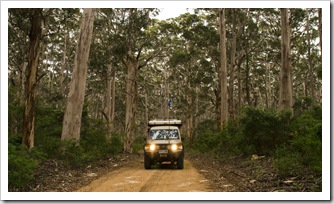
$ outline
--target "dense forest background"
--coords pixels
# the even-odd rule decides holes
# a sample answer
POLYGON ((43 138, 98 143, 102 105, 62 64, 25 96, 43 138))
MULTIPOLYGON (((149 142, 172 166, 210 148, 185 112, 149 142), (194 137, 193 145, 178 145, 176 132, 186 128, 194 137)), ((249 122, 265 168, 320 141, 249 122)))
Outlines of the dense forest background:
POLYGON ((76 168, 120 152, 140 153, 149 120, 175 118, 183 120, 182 134, 190 151, 197 153, 208 153, 222 158, 233 155, 265 155, 275 158, 274 166, 281 177, 311 172, 315 177, 321 177, 322 168, 322 18, 321 9, 316 8, 302 9, 195 9, 193 13, 185 13, 178 17, 160 21, 156 17, 160 9, 46 9, 8 9, 8 143, 9 186, 11 190, 22 188, 34 179, 34 169, 43 162, 51 158, 65 161, 70 166, 76 168), (173 102, 168 106, 170 98, 173 102))

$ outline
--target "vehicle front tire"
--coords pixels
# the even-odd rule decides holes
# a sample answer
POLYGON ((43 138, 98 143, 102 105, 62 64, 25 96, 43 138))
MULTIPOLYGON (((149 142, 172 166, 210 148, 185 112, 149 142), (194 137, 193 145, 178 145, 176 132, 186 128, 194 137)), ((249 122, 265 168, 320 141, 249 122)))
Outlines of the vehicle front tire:
POLYGON ((144 156, 144 165, 145 169, 151 169, 151 160, 149 156, 145 155, 144 156))
POLYGON ((180 169, 184 169, 184 156, 183 155, 179 157, 177 161, 177 168, 180 169))

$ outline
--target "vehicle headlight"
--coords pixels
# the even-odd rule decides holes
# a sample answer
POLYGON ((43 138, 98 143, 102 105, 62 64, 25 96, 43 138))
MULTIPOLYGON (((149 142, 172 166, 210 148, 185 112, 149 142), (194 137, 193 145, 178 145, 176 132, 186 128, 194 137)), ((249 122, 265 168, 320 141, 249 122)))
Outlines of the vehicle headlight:
POLYGON ((154 144, 151 144, 149 148, 151 151, 154 151, 156 147, 154 144))
POLYGON ((175 144, 174 143, 171 147, 171 148, 173 151, 177 150, 178 146, 175 144))

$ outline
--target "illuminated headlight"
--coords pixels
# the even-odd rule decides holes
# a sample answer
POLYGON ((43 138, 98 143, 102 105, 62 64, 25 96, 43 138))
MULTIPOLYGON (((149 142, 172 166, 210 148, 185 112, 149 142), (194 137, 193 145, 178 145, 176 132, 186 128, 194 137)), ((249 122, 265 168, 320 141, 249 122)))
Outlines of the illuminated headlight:
POLYGON ((152 144, 150 145, 146 145, 145 147, 145 151, 155 151, 153 150, 157 149, 156 145, 152 144))
POLYGON ((173 144, 171 147, 171 149, 174 151, 178 149, 176 148, 178 148, 176 144, 173 144))
POLYGON ((182 150, 183 148, 183 146, 182 145, 172 144, 174 145, 170 145, 172 146, 170 147, 172 151, 182 150))
POLYGON ((156 147, 154 144, 151 144, 149 148, 151 151, 154 151, 156 147))

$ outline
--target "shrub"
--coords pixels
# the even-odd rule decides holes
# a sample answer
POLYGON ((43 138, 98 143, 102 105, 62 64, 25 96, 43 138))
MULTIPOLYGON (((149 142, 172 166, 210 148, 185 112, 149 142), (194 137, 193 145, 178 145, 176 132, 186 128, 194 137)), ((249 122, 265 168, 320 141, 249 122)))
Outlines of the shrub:
POLYGON ((90 157, 94 156, 90 153, 91 154, 85 154, 84 148, 78 142, 74 141, 62 141, 61 144, 61 146, 59 150, 59 159, 61 159, 67 165, 74 168, 78 168, 87 164, 93 159, 90 157))
POLYGON ((121 133, 114 132, 112 133, 111 144, 109 143, 111 150, 110 154, 115 154, 119 153, 123 151, 123 140, 122 142, 124 135, 124 133, 120 132, 121 133))
POLYGON ((61 147, 61 143, 62 145, 60 138, 57 138, 48 136, 44 136, 43 139, 43 144, 40 143, 40 140, 38 146, 33 147, 36 148, 37 148, 41 151, 46 154, 46 158, 50 158, 59 159, 61 158, 59 151, 61 147))
POLYGON ((194 133, 191 141, 188 141, 190 146, 191 147, 195 150, 201 153, 210 152, 214 152, 219 151, 219 147, 221 143, 222 139, 222 132, 217 131, 216 127, 217 125, 216 121, 212 120, 204 120, 198 124, 194 130, 194 133))
POLYGON ((38 108, 37 107, 36 112, 35 135, 37 144, 42 143, 40 144, 44 144, 45 141, 43 140, 45 136, 53 137, 56 138, 60 138, 62 130, 62 125, 64 112, 56 109, 47 107, 42 107, 44 108, 38 108))
POLYGON ((223 134, 224 138, 223 139, 223 147, 226 151, 224 152, 227 154, 232 154, 236 155, 245 154, 250 154, 254 152, 254 148, 253 144, 247 143, 247 140, 243 139, 246 137, 243 134, 242 130, 240 127, 240 121, 238 120, 234 120, 236 121, 229 120, 228 124, 225 129, 226 134, 223 134))
POLYGON ((299 174, 303 169, 299 161, 301 160, 301 155, 297 152, 291 151, 291 147, 284 145, 282 145, 282 146, 276 149, 275 152, 275 156, 274 165, 276 168, 279 175, 279 176, 283 177, 294 176, 299 174))
POLYGON ((20 146, 20 148, 16 148, 14 145, 10 144, 8 146, 8 188, 11 189, 18 189, 23 188, 29 184, 34 178, 34 172, 38 164, 38 161, 32 157, 31 156, 31 152, 27 151, 29 150, 23 146, 20 146))
POLYGON ((322 144, 321 139, 322 135, 321 130, 322 130, 321 109, 320 107, 312 107, 307 111, 303 112, 300 116, 296 116, 291 126, 293 132, 293 136, 291 140, 285 145, 277 148, 275 158, 276 156, 276 160, 275 165, 277 167, 279 175, 284 176, 291 174, 300 174, 307 170, 312 171, 316 175, 321 175, 322 167, 322 144))
POLYGON ((113 154, 119 153, 123 148, 121 139, 123 135, 118 133, 113 133, 110 141, 106 139, 107 132, 106 125, 104 121, 99 119, 95 119, 85 118, 82 129, 80 141, 79 142, 73 141, 62 141, 58 147, 58 143, 52 143, 49 145, 54 145, 61 152, 58 157, 70 166, 76 168, 81 167, 88 164, 108 157, 113 154))
POLYGON ((197 150, 202 153, 209 152, 217 152, 217 150, 219 151, 222 139, 222 132, 215 132, 217 133, 209 134, 204 134, 196 140, 196 141, 192 146, 197 150))
POLYGON ((316 175, 321 175, 322 169, 322 158, 321 151, 322 153, 321 145, 321 141, 313 136, 308 136, 304 137, 297 137, 292 140, 289 145, 285 145, 276 149, 275 161, 274 164, 276 167, 280 176, 287 176, 298 175, 302 174, 307 170, 311 171, 316 175))
POLYGON ((315 104, 314 100, 310 97, 306 97, 301 97, 296 99, 293 106, 293 110, 296 117, 297 115, 297 117, 301 115, 306 111, 310 110, 314 105, 315 104))
POLYGON ((8 159, 9 189, 22 189, 28 185, 34 178, 34 173, 38 164, 48 159, 56 159, 61 160, 70 167, 79 168, 83 166, 105 158, 110 155, 118 153, 122 151, 123 147, 122 141, 123 133, 112 133, 111 141, 106 140, 106 123, 102 120, 89 118, 85 112, 83 115, 81 134, 81 138, 79 143, 74 141, 61 141, 62 121, 64 112, 52 108, 44 107, 38 107, 36 110, 35 137, 35 147, 29 152, 26 147, 22 145, 22 136, 20 132, 22 121, 22 113, 23 109, 21 107, 9 106, 9 132, 8 136, 9 144, 8 159))
MULTIPOLYGON (((291 120, 291 112, 278 112, 274 110, 261 110, 261 109, 246 107, 242 112, 239 122, 243 143, 245 145, 249 147, 247 148, 256 152, 252 153, 261 154, 272 154, 274 149, 277 145, 284 144, 290 138, 291 134, 290 126, 291 120)), ((249 151, 244 153, 250 153, 249 151)))
POLYGON ((21 106, 14 106, 9 103, 8 106, 8 133, 11 134, 16 134, 20 132, 21 132, 22 128, 23 120, 23 107, 21 106))
POLYGON ((106 137, 107 133, 106 123, 103 120, 99 119, 85 119, 87 120, 82 132, 81 136, 81 140, 80 143, 87 152, 91 152, 95 154, 97 158, 102 158, 110 154, 120 153, 119 152, 123 149, 121 137, 123 136, 122 133, 118 133, 112 132, 111 140, 109 142, 106 137))
POLYGON ((143 151, 144 141, 144 137, 142 137, 138 136, 140 137, 136 137, 133 143, 133 153, 135 153, 139 154, 143 151))
POLYGON ((294 121, 292 124, 292 129, 294 130, 294 134, 297 135, 303 135, 305 136, 310 134, 314 136, 319 138, 321 141, 322 131, 322 111, 321 107, 315 106, 310 109, 310 110, 305 112, 299 116, 296 116, 294 121))
POLYGON ((14 134, 9 132, 8 135, 8 140, 9 144, 11 144, 15 146, 20 146, 22 142, 22 134, 17 134, 19 133, 14 134))

